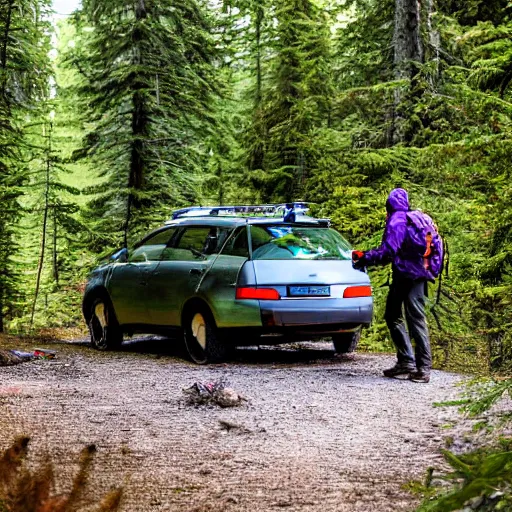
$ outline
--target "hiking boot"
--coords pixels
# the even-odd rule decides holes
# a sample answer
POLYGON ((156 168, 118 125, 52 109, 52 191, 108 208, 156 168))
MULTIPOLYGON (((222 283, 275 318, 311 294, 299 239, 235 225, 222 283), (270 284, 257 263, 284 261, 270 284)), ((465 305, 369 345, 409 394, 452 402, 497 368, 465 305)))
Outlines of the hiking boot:
POLYGON ((417 370, 411 365, 407 365, 402 363, 397 363, 394 367, 387 369, 383 371, 384 376, 390 378, 394 378, 402 376, 408 376, 417 370))
POLYGON ((410 380, 417 383, 428 383, 430 380, 430 370, 428 369, 418 369, 417 371, 413 372, 409 375, 409 380, 410 380))

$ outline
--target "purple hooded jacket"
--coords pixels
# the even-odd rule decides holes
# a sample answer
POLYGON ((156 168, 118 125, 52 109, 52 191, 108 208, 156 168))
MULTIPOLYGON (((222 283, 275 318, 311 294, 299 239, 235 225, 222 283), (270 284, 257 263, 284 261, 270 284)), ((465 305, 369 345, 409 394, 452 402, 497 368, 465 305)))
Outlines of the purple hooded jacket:
POLYGON ((386 204, 388 215, 386 226, 381 245, 377 248, 369 251, 365 253, 363 260, 367 266, 378 265, 384 265, 391 262, 393 267, 393 271, 402 277, 417 280, 415 279, 433 280, 434 278, 429 271, 425 270, 422 256, 414 259, 404 257, 400 250, 404 242, 407 232, 407 213, 410 209, 408 195, 404 189, 399 188, 391 191, 386 204))

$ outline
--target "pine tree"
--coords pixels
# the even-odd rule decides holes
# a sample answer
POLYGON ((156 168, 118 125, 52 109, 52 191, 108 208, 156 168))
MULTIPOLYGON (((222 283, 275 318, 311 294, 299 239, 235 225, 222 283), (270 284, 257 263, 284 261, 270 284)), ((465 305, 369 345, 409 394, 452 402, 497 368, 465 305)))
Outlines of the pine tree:
POLYGON ((19 198, 23 192, 22 186, 25 181, 26 173, 22 155, 25 144, 23 126, 26 120, 25 116, 36 102, 47 94, 49 83, 49 1, 15 0, 0 0, 0 333, 5 329, 5 317, 12 317, 15 305, 19 298, 16 283, 17 278, 14 257, 17 249, 14 234, 15 227, 20 214, 19 198))
MULTIPOLYGON (((249 173, 249 178, 262 189, 263 200, 293 200, 295 196, 302 194, 304 182, 308 174, 308 152, 310 145, 310 138, 316 129, 328 124, 331 94, 330 55, 330 38, 329 25, 324 11, 311 0, 298 0, 288 1, 280 0, 275 3, 276 33, 273 49, 274 53, 268 86, 263 98, 262 119, 263 129, 258 127, 254 132, 267 134, 266 149, 263 162, 263 174, 249 173)), ((256 140, 249 150, 253 161, 260 141, 256 140)))
POLYGON ((40 109, 41 121, 31 126, 27 134, 30 138, 32 170, 26 188, 29 196, 26 200, 26 214, 22 224, 25 228, 25 258, 33 268, 33 272, 27 273, 33 282, 25 282, 25 288, 31 291, 35 290, 30 298, 30 330, 34 325, 34 320, 41 293, 44 292, 45 302, 42 317, 44 322, 51 302, 67 303, 74 299, 71 292, 72 272, 63 272, 67 266, 64 262, 72 258, 71 252, 79 252, 80 243, 83 239, 84 227, 77 218, 79 208, 75 201, 68 199, 79 194, 79 189, 63 184, 61 176, 69 171, 63 166, 61 158, 56 150, 58 140, 55 136, 54 125, 55 112, 51 101, 47 100, 40 109), (56 294, 62 283, 61 274, 65 275, 67 285, 59 298, 56 294))
POLYGON ((251 81, 245 95, 248 102, 247 111, 251 122, 244 135, 244 143, 250 148, 247 154, 246 163, 249 171, 263 169, 268 140, 268 134, 264 119, 264 96, 268 74, 267 63, 272 57, 272 43, 276 36, 273 20, 275 19, 275 8, 271 0, 229 0, 229 6, 238 10, 231 23, 238 37, 235 41, 239 50, 239 56, 237 60, 251 81), (248 19, 248 23, 243 22, 248 19))
POLYGON ((200 159, 196 149, 200 140, 209 134, 213 122, 210 101, 217 87, 211 64, 216 55, 208 19, 194 0, 187 0, 177 3, 170 0, 117 0, 108 2, 89 0, 83 2, 83 10, 76 23, 78 32, 76 49, 70 58, 83 75, 82 98, 89 103, 88 120, 94 125, 84 142, 85 153, 100 167, 100 183, 88 192, 95 194, 89 205, 88 212, 96 236, 93 246, 97 251, 127 242, 175 206, 193 201, 197 198, 200 159))

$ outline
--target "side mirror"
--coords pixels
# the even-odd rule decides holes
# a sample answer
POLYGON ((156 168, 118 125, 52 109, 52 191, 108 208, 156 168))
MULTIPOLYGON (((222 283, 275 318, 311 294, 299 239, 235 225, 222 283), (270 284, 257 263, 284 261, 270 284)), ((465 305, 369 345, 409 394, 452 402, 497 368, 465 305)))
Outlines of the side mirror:
POLYGON ((111 256, 111 258, 110 258, 112 262, 124 263, 128 261, 128 250, 127 248, 123 248, 111 256))

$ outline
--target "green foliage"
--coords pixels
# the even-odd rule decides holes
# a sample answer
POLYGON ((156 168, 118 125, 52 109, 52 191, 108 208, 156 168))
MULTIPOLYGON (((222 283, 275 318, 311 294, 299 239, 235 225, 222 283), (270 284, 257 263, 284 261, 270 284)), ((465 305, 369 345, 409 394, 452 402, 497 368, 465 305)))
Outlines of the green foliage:
POLYGON ((30 171, 29 165, 23 160, 27 142, 23 128, 32 109, 48 92, 49 63, 48 54, 50 41, 48 15, 49 1, 13 0, 0 0, 0 6, 0 333, 4 328, 4 317, 11 318, 18 314, 18 306, 23 299, 18 287, 18 278, 22 270, 15 259, 18 247, 15 238, 15 228, 20 215, 20 205, 18 201, 23 192, 23 186, 30 171))
POLYGON ((489 21, 496 25, 501 23, 509 17, 511 12, 511 8, 510 3, 506 0, 440 0, 439 7, 441 11, 454 17, 463 25, 473 25, 481 21, 489 21))
POLYGON ((210 103, 216 84, 212 64, 215 52, 207 18, 194 0, 187 0, 176 4, 172 1, 135 3, 122 0, 107 3, 90 0, 83 3, 83 11, 76 17, 75 25, 77 32, 74 48, 68 57, 68 62, 76 67, 84 77, 78 90, 84 103, 89 105, 87 113, 90 129, 84 141, 83 152, 77 156, 87 156, 100 168, 99 183, 92 184, 87 193, 94 194, 85 216, 93 228, 93 248, 99 252, 106 246, 112 248, 132 240, 152 223, 165 217, 174 205, 181 205, 197 200, 199 185, 199 167, 201 160, 197 145, 201 138, 210 133, 213 124, 210 103))
POLYGON ((464 505, 474 498, 483 498, 479 510, 507 510, 512 504, 512 497, 510 493, 512 481, 512 451, 491 453, 483 452, 478 452, 459 457, 448 451, 443 451, 444 457, 453 470, 445 478, 458 482, 456 489, 445 494, 434 500, 430 500, 419 508, 417 512, 448 512, 462 509, 464 505), (486 503, 485 499, 493 496, 498 491, 506 491, 499 498, 486 503))
POLYGON ((393 80, 393 21, 395 2, 388 0, 381 2, 376 2, 365 0, 351 0, 343 4, 337 16, 341 26, 336 33, 334 57, 334 74, 338 93, 345 94, 349 91, 356 88, 386 84, 393 80))
MULTIPOLYGON (((512 446, 510 438, 503 437, 499 443, 461 455, 456 455, 449 451, 442 452, 452 471, 442 475, 443 479, 452 483, 449 490, 444 490, 435 497, 435 489, 431 488, 427 490, 428 499, 419 507, 418 512, 447 512, 462 509, 464 506, 478 504, 478 510, 487 511, 509 510, 512 505, 512 446)), ((498 380, 478 380, 472 383, 466 390, 467 398, 451 403, 445 403, 440 405, 463 405, 462 410, 471 417, 479 417, 488 411, 506 395, 512 398, 512 378, 498 380)), ((493 428, 488 426, 487 422, 481 422, 476 426, 486 428, 492 432, 493 428)), ((505 415, 502 424, 508 425, 511 419, 510 415, 505 415)))
POLYGON ((26 130, 31 144, 31 171, 26 187, 27 196, 24 200, 25 214, 20 225, 22 230, 19 236, 23 240, 22 257, 28 263, 30 270, 24 274, 24 288, 29 295, 30 307, 30 319, 22 317, 10 327, 28 325, 32 329, 36 316, 36 325, 44 326, 48 315, 52 315, 54 325, 65 323, 65 313, 51 307, 50 303, 62 303, 74 295, 75 273, 75 262, 84 244, 84 236, 85 228, 78 216, 79 207, 74 198, 80 194, 79 190, 62 182, 61 177, 69 172, 63 165, 60 155, 56 150, 54 124, 55 110, 48 111, 53 105, 47 101, 41 110, 41 122, 32 125, 26 130))

